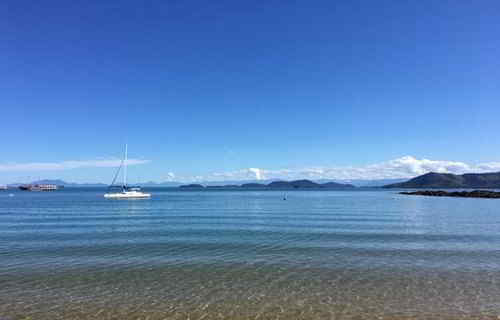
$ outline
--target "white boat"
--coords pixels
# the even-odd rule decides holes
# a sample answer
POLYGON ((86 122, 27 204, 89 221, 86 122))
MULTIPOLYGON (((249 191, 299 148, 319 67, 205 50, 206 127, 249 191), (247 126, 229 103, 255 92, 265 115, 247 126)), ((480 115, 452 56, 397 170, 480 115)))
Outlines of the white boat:
POLYGON ((125 146, 125 155, 124 159, 121 164, 109 189, 121 190, 120 191, 105 193, 103 197, 108 198, 123 199, 130 198, 150 198, 152 194, 142 192, 140 186, 127 186, 127 155, 128 149, 126 144, 125 146), (124 169, 123 180, 123 185, 119 186, 114 185, 116 179, 119 173, 122 165, 124 169))
POLYGON ((139 190, 140 191, 134 190, 129 189, 131 188, 125 188, 120 192, 112 193, 108 193, 104 194, 105 199, 106 198, 118 198, 116 199, 123 198, 150 198, 152 194, 148 193, 145 193, 139 190))

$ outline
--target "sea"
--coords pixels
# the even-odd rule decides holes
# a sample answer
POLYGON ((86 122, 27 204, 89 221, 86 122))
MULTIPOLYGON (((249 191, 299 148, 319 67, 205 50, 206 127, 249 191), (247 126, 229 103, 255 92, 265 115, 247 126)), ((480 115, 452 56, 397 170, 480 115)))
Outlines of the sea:
POLYGON ((181 190, 170 188, 145 188, 152 193, 152 199, 130 200, 104 199, 105 188, 67 188, 54 192, 33 192, 12 190, 0 191, 0 319, 122 319, 152 320, 159 319, 476 319, 500 319, 500 199, 453 198, 400 195, 397 190, 367 189, 336 191, 181 190))

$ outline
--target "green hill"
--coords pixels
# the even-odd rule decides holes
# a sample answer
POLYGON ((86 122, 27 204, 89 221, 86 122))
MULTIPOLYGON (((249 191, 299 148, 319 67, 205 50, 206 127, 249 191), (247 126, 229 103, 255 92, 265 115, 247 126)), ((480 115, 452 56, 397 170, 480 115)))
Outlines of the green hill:
POLYGON ((386 185, 384 188, 500 188, 500 172, 476 174, 464 174, 460 175, 440 173, 431 172, 426 174, 416 177, 405 182, 386 185))

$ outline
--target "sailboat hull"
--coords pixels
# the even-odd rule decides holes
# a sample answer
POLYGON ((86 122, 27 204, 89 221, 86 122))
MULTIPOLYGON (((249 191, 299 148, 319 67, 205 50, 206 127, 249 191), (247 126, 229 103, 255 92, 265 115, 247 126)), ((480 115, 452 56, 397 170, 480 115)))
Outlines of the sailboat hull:
POLYGON ((127 192, 109 193, 104 194, 104 197, 107 198, 123 199, 132 198, 150 198, 152 194, 134 191, 125 191, 127 192))

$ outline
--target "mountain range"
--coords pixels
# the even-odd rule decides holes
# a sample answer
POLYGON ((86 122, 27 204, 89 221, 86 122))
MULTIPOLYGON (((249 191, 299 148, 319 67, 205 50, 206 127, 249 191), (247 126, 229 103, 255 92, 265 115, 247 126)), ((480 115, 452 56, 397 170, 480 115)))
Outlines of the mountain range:
MULTIPOLYGON (((161 187, 177 187, 181 186, 191 188, 256 188, 291 189, 317 188, 340 189, 359 187, 407 188, 500 188, 500 172, 482 173, 470 173, 458 175, 446 173, 430 172, 408 180, 404 179, 357 180, 336 180, 334 181, 327 179, 313 181, 304 179, 291 181, 273 180, 218 181, 210 181, 199 184, 184 185, 180 182, 169 181, 160 183, 151 181, 139 183, 140 186, 161 187)), ((51 184, 74 187, 84 186, 91 187, 102 187, 108 185, 103 183, 73 183, 58 179, 44 179, 31 182, 31 184, 51 184)), ((26 183, 12 183, 7 185, 13 188, 26 183)))
MULTIPOLYGON (((313 182, 319 184, 336 183, 353 185, 359 187, 375 187, 382 186, 387 184, 406 181, 406 179, 392 179, 370 180, 362 180, 358 179, 352 180, 343 180, 322 179, 318 180, 314 180, 313 182)), ((254 179, 250 180, 243 180, 211 181, 198 182, 207 187, 233 186, 239 187, 240 185, 251 184, 264 185, 281 180, 275 179, 263 179, 259 180, 254 179)), ((109 184, 101 183, 79 183, 69 182, 59 179, 45 179, 29 182, 17 182, 8 184, 9 186, 14 187, 25 184, 54 184, 63 186, 74 187, 84 186, 93 187, 107 186, 109 184)), ((178 187, 182 185, 186 185, 186 183, 175 181, 156 182, 152 181, 147 181, 145 182, 140 182, 130 183, 148 187, 178 187)))
MULTIPOLYGON (((274 181, 267 184, 259 183, 246 183, 239 185, 231 185, 211 186, 207 186, 207 188, 234 188, 257 189, 322 189, 344 189, 355 188, 355 186, 350 184, 344 184, 333 182, 322 183, 317 183, 309 180, 303 179, 304 180, 284 181, 274 181)), ((205 188, 202 184, 189 184, 180 186, 182 188, 205 188)))
POLYGON ((87 186, 91 187, 100 186, 106 186, 106 184, 98 183, 73 183, 67 182, 63 180, 57 179, 41 179, 43 180, 38 180, 26 183, 25 182, 21 183, 22 182, 11 183, 7 185, 10 187, 15 187, 26 184, 52 184, 60 186, 87 186))

